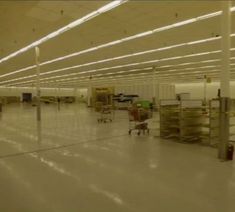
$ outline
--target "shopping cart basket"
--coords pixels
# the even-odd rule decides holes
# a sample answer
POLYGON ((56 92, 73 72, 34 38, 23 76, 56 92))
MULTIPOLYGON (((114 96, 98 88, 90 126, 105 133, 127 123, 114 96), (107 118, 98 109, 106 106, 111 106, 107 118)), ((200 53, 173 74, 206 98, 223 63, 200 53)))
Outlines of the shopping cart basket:
POLYGON ((142 131, 144 135, 146 131, 149 135, 149 130, 147 120, 151 118, 152 116, 152 114, 150 110, 142 108, 134 107, 132 107, 128 109, 129 121, 129 134, 131 134, 133 130, 137 130, 138 131, 137 134, 139 135, 141 134, 141 130, 142 131))
POLYGON ((112 122, 114 117, 114 111, 111 105, 103 105, 100 110, 99 113, 100 111, 100 117, 96 120, 100 123, 101 122, 106 123, 107 121, 112 122))

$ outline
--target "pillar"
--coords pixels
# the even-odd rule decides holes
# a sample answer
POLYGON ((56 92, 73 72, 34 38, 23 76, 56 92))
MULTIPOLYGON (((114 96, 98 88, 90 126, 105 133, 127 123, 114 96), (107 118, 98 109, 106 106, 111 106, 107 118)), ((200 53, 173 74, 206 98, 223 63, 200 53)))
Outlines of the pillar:
POLYGON ((223 160, 227 160, 227 150, 229 142, 229 135, 230 129, 229 131, 230 126, 229 121, 230 117, 229 113, 230 109, 230 48, 231 20, 231 1, 223 1, 221 2, 222 6, 222 16, 221 20, 222 28, 222 37, 221 42, 222 52, 221 57, 222 61, 221 68, 221 76, 220 81, 221 85, 220 112, 220 140, 219 144, 218 155, 219 159, 223 160))

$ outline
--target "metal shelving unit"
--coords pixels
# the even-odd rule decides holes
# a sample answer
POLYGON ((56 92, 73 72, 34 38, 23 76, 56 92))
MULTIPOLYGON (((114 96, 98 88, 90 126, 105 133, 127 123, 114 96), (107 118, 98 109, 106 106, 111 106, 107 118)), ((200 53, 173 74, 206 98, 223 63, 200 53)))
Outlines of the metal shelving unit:
POLYGON ((179 138, 180 136, 179 129, 180 125, 179 122, 180 102, 176 100, 163 100, 161 101, 160 102, 160 137, 165 138, 179 138))
POLYGON ((202 104, 202 100, 184 100, 180 101, 176 100, 162 100, 160 103, 160 136, 163 138, 174 138, 181 142, 185 142, 189 143, 193 142, 200 141, 201 137, 202 129, 203 109, 202 104))
POLYGON ((183 100, 181 101, 180 110, 180 138, 181 142, 185 142, 189 143, 193 142, 197 142, 201 140, 202 127, 203 119, 203 109, 202 105, 203 101, 201 100, 183 100))
MULTIPOLYGON (((209 105, 207 113, 205 116, 206 118, 206 120, 202 127, 203 128, 202 141, 203 144, 208 145, 214 147, 218 147, 218 146, 220 139, 220 103, 219 99, 215 99, 217 100, 211 100, 209 101, 209 105)), ((234 106, 235 101, 231 99, 230 123, 230 140, 231 142, 235 142, 234 140, 235 132, 234 128, 235 126, 235 117, 234 106)))
POLYGON ((206 120, 202 127, 203 128, 202 143, 207 145, 217 147, 219 142, 220 137, 219 133, 220 129, 220 118, 219 116, 220 104, 219 100, 210 100, 209 103, 209 107, 206 115, 205 116, 205 120, 206 120))

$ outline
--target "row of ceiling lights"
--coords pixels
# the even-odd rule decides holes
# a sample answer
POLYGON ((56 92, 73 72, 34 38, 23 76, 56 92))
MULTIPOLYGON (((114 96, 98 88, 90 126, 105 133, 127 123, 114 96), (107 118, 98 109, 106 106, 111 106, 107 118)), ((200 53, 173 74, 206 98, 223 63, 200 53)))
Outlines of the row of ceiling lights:
MULTIPOLYGON (((153 80, 153 76, 148 76, 150 75, 145 73, 142 73, 138 74, 129 74, 129 77, 128 77, 121 75, 119 77, 115 78, 111 77, 105 78, 100 78, 96 81, 90 81, 89 79, 81 80, 77 80, 69 83, 60 83, 59 87, 67 87, 70 85, 74 84, 74 87, 80 87, 87 86, 87 84, 98 85, 102 84, 103 85, 105 84, 103 83, 109 84, 111 83, 112 85, 116 83, 120 84, 121 83, 132 82, 136 83, 138 79, 139 80, 143 79, 144 84, 145 83, 150 82, 153 80), (122 81, 119 80, 121 79, 122 81)), ((194 73, 193 75, 187 76, 185 74, 181 74, 181 76, 177 76, 177 82, 187 82, 190 78, 190 82, 194 81, 198 81, 198 73, 194 73), (194 78, 191 77, 196 77, 194 78)), ((218 79, 219 77, 219 70, 209 70, 211 71, 207 71, 207 73, 201 73, 203 74, 207 74, 208 77, 213 77, 214 79, 218 79)), ((164 81, 165 82, 172 82, 173 75, 170 76, 162 76, 157 78, 157 80, 162 82, 163 79, 164 81)), ((47 85, 52 86, 51 82, 43 82, 43 84, 47 85)), ((231 77, 235 76, 235 72, 232 72, 231 73, 231 77)), ((55 86, 58 87, 58 83, 54 83, 55 86)), ((235 71, 235 69, 230 70, 235 71)), ((128 83, 128 85, 130 85, 131 86, 132 85, 128 83)))
MULTIPOLYGON (((142 38, 149 35, 164 31, 171 29, 189 24, 203 20, 218 16, 222 14, 222 11, 218 11, 216 12, 200 16, 194 18, 179 22, 169 25, 158 28, 145 32, 144 32, 131 36, 118 40, 114 41, 94 47, 77 52, 70 54, 64 56, 40 63, 40 66, 42 66, 56 62, 70 58, 76 56, 94 51, 103 48, 108 47, 128 41, 138 38, 142 38)), ((131 56, 135 56, 147 53, 152 53, 152 52, 164 50, 182 46, 187 45, 191 45, 218 39, 220 39, 220 37, 216 37, 212 38, 209 38, 192 42, 179 44, 167 47, 164 47, 157 50, 150 50, 143 52, 139 52, 132 54, 131 55, 131 56)), ((36 65, 32 65, 32 66, 27 67, 14 71, 9 72, 11 73, 0 75, 0 78, 8 76, 22 72, 32 69, 36 67, 36 65)), ((121 56, 118 58, 113 58, 108 61, 110 61, 118 59, 122 59, 128 57, 126 54, 125 56, 121 56)), ((71 67, 67 67, 63 70, 67 70, 80 67, 78 66, 80 65, 71 67)), ((49 73, 58 72, 61 70, 54 70, 52 71, 46 73, 49 73)), ((233 12, 235 11, 235 7, 232 7, 231 10, 233 12)), ((0 62, 1 64, 1 59, 0 62)))
MULTIPOLYGON (((116 41, 110 42, 106 44, 96 47, 95 47, 68 55, 48 61, 40 64, 44 65, 48 64, 75 56, 79 55, 82 53, 90 52, 97 49, 101 48, 118 44, 127 41, 137 38, 143 37, 152 34, 170 29, 188 24, 202 20, 203 20, 221 15, 222 11, 218 11, 218 12, 213 13, 202 16, 173 24, 163 27, 149 31, 132 36, 116 41)), ((220 39, 220 37, 216 37, 214 38, 210 38, 181 44, 175 45, 168 47, 159 48, 157 51, 165 50, 174 48, 179 47, 185 45, 192 45, 204 42, 208 42, 214 40, 220 39)), ((114 68, 119 68, 129 66, 139 65, 149 63, 157 62, 161 61, 161 59, 159 60, 151 61, 147 61, 139 63, 129 64, 121 66, 112 67, 95 70, 90 70, 91 74, 93 72, 106 70, 114 68)), ((75 68, 78 68, 73 66, 74 67, 67 67, 61 70, 54 70, 49 72, 43 73, 42 74, 47 74, 51 73, 58 72, 75 68)), ((8 74, 2 75, 0 77, 4 77, 13 74, 28 70, 29 70, 29 67, 26 67, 26 68, 19 70, 16 71, 8 74)), ((127 55, 130 56, 137 56, 146 53, 151 53, 155 51, 153 50, 149 50, 144 52, 138 52, 133 54, 127 55)), ((106 62, 107 60, 111 61, 111 60, 126 58, 122 56, 119 57, 106 59, 106 60, 102 60, 106 62)), ((36 76, 35 75, 31 75, 26 77, 14 79, 14 81, 25 79, 32 77, 36 76)), ((72 75, 81 74, 79 73, 72 73, 74 74, 63 75, 63 77, 72 75)), ((169 58, 172 59, 179 59, 182 57, 175 57, 173 58, 169 58)), ((101 61, 97 61, 89 64, 89 65, 91 64, 98 63, 101 61)), ((235 11, 235 7, 234 6, 231 10, 231 11, 235 11)), ((1 82, 3 83, 10 82, 8 81, 10 80, 6 81, 1 82)), ((36 66, 31 66, 30 69, 35 67, 36 66)), ((235 34, 230 35, 234 37, 235 34)), ((84 65, 83 66, 88 65, 88 64, 82 64, 84 65)), ((168 59, 164 58, 163 61, 168 59)), ((82 66, 81 64, 77 66, 82 66)), ((90 71, 86 72, 84 73, 90 73, 88 72, 90 71)))
MULTIPOLYGON (((141 74, 129 74, 128 77, 126 75, 125 77, 122 75, 119 76, 114 78, 114 77, 101 78, 94 82, 92 82, 92 86, 94 84, 105 83, 109 83, 113 84, 116 83, 120 84, 120 79, 124 81, 124 82, 132 80, 133 82, 138 79, 144 79, 144 82, 148 84, 152 84, 150 83, 153 78, 154 77, 150 77, 149 74, 143 73, 139 73, 141 74), (118 82, 117 80, 118 78, 118 82)), ((180 79, 191 80, 189 81, 194 80, 193 76, 194 78, 195 76, 195 80, 198 80, 196 77, 198 77, 198 72, 193 74, 188 74, 189 76, 186 74, 181 74, 177 76, 179 82, 180 79)), ((76 81, 70 82, 69 85, 74 84, 75 86, 79 85, 80 86, 90 84, 89 80, 79 80, 81 81, 76 81)), ((207 76, 218 78, 218 76, 219 70, 211 70, 206 72, 207 76)), ((158 77, 158 81, 167 81, 172 82, 172 80, 173 76, 171 75, 169 76, 164 76, 158 77)), ((61 86, 65 86, 68 85, 68 83, 62 83, 61 86)), ((45 82, 45 84, 52 84, 49 82, 45 82)), ((232 69, 233 72, 235 69, 232 69)), ((231 73, 234 74, 234 72, 231 73)), ((201 79, 199 79, 200 80, 201 82, 201 79)))
POLYGON ((53 32, 42 38, 23 48, 1 59, 0 60, 0 64, 25 52, 40 45, 45 42, 62 34, 90 20, 100 15, 101 14, 105 13, 127 2, 129 0, 115 0, 111 2, 92 12, 83 17, 78 19, 63 27, 53 32))
MULTIPOLYGON (((206 73, 213 72, 218 72, 218 69, 215 70, 215 68, 219 68, 221 66, 217 65, 219 66, 205 66, 194 68, 190 68, 190 69, 192 72, 188 73, 189 72, 181 72, 190 70, 188 68, 183 69, 179 70, 176 69, 170 70, 169 71, 165 73, 160 73, 163 71, 154 71, 154 74, 157 74, 158 78, 160 77, 167 76, 172 76, 172 72, 174 72, 174 76, 183 75, 193 75, 195 74, 200 75, 198 74, 204 75, 205 73, 205 71, 194 71, 191 70, 206 69, 210 69, 212 70, 207 70, 206 73)), ((145 74, 149 76, 149 75, 152 76, 151 72, 146 73, 146 71, 150 71, 153 70, 153 67, 146 67, 148 68, 137 69, 133 69, 128 71, 127 73, 132 73, 130 74, 120 75, 110 76, 110 75, 123 73, 123 71, 110 73, 102 74, 104 75, 99 74, 93 75, 93 80, 96 76, 97 77, 96 80, 101 79, 117 78, 122 76, 122 77, 126 78, 128 76, 145 74), (145 73, 132 74, 134 73, 132 72, 139 72, 141 71, 145 71, 145 73)), ((56 84, 60 83, 60 84, 66 81, 69 81, 69 83, 74 82, 90 82, 92 81, 85 76, 84 77, 74 78, 64 79, 58 80, 44 81, 40 83, 48 84, 49 83, 56 84)), ((21 83, 16 83, 12 85, 18 85, 34 83, 36 81, 28 81, 21 83)), ((233 66, 235 65, 235 64, 230 64, 233 66)))
MULTIPOLYGON (((111 67, 107 67, 99 69, 94 69, 82 72, 67 74, 63 75, 44 78, 42 80, 54 79, 56 78, 67 77, 76 75, 89 74, 94 74, 94 73, 106 70, 111 70, 111 69, 128 67, 132 66, 149 64, 163 62, 163 61, 167 61, 179 59, 192 57, 197 56, 207 55, 212 54, 221 53, 221 50, 214 50, 216 51, 204 52, 186 55, 177 56, 166 58, 159 59, 155 60, 146 61, 138 63, 134 63, 116 66, 111 67)), ((10 80, 2 81, 0 84, 0 85, 8 83, 10 83, 20 80, 24 80, 29 78, 33 78, 37 76, 35 75, 29 75, 31 76, 27 76, 14 79, 10 80)), ((195 62, 191 62, 193 63, 183 63, 187 65, 195 64, 195 62)), ((160 66, 157 68, 162 68, 167 67, 165 66, 160 66)), ((218 59, 214 59, 216 60, 208 60, 211 61, 218 61, 218 59)), ((234 52, 235 48, 233 48, 230 50, 234 52)), ((41 73, 42 77, 44 74, 45 73, 41 73)), ((34 81, 30 81, 28 82, 32 82, 34 81)), ((168 68, 169 66, 169 65, 167 66, 168 68)), ((235 58, 230 58, 233 59, 235 58)), ((200 63, 199 61, 198 63, 200 63)), ((126 72, 128 72, 127 70, 126 72)), ((12 84, 8 84, 10 85, 12 84)), ((203 61, 202 62, 203 64, 203 61)))

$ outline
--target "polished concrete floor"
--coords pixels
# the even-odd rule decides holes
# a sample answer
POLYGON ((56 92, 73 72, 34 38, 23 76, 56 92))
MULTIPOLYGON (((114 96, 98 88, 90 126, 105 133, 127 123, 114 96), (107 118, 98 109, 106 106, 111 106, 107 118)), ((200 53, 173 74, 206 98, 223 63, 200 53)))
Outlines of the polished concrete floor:
POLYGON ((197 145, 183 144, 156 138, 155 124, 150 122, 152 131, 149 135, 128 135, 128 118, 125 111, 115 112, 115 120, 111 123, 97 123, 98 114, 82 105, 63 105, 58 112, 55 105, 42 105, 42 123, 41 127, 36 126, 35 107, 27 105, 12 105, 5 106, 0 118, 0 212, 158 212, 235 212, 235 162, 219 162, 216 157, 217 153, 215 149, 197 145))

